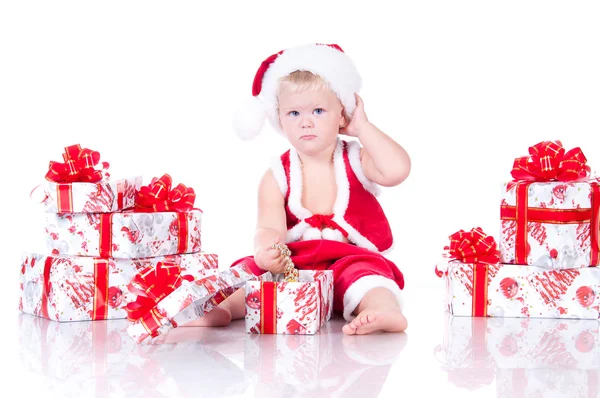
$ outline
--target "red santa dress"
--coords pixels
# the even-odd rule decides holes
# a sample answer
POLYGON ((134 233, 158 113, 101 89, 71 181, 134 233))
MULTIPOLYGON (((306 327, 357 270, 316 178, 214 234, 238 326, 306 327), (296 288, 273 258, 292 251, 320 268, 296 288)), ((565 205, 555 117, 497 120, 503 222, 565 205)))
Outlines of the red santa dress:
MULTIPOLYGON (((353 312, 369 290, 378 287, 388 288, 393 294, 403 309, 402 291, 404 284, 403 275, 396 265, 381 254, 390 250, 393 246, 393 238, 388 221, 376 197, 379 192, 378 186, 367 179, 362 170, 360 159, 360 145, 357 141, 349 142, 339 139, 334 153, 334 164, 337 189, 337 195, 332 214, 327 215, 313 214, 302 206, 302 169, 297 151, 292 148, 279 157, 271 166, 272 172, 284 197, 288 232, 287 232, 286 243, 292 254, 291 258, 297 269, 332 270, 334 274, 334 310, 342 314, 347 321, 354 318, 353 312), (350 243, 342 242, 344 236, 350 243)), ((257 276, 265 272, 256 265, 252 255, 236 261, 232 266, 244 261, 257 276)))

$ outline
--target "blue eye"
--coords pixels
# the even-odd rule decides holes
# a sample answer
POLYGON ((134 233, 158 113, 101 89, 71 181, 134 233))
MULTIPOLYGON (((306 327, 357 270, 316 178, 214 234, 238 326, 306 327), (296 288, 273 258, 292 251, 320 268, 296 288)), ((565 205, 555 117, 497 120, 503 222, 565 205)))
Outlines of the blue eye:
POLYGON ((291 111, 290 110, 289 115, 296 117, 294 116, 299 116, 299 112, 297 111, 291 111))
POLYGON ((322 108, 318 108, 314 110, 314 113, 318 115, 322 114, 323 112, 324 114, 324 110, 322 108))

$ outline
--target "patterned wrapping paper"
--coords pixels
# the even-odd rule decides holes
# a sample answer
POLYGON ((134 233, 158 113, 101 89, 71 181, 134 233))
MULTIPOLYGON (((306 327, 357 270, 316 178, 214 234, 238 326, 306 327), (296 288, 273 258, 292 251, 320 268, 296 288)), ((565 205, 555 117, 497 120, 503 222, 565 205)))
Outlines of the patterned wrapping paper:
POLYGON ((114 180, 110 179, 94 183, 84 182, 62 183, 49 182, 43 185, 44 197, 42 201, 44 211, 48 213, 108 213, 128 209, 134 207, 135 197, 141 186, 142 180, 142 176, 137 176, 114 180))
POLYGON ((95 214, 46 214, 45 234, 48 251, 54 254, 122 258, 143 258, 176 254, 192 253, 201 251, 201 226, 202 214, 200 210, 195 209, 190 211, 174 212, 126 212, 95 214))
POLYGON ((322 371, 332 364, 334 352, 332 339, 335 337, 331 330, 329 322, 315 335, 271 335, 259 336, 255 334, 248 334, 245 340, 244 361, 244 371, 248 378, 254 384, 265 384, 272 387, 275 381, 281 381, 276 385, 293 385, 295 391, 301 391, 306 392, 319 389, 319 381, 323 376, 322 371))
POLYGON ((446 313, 445 323, 444 342, 441 349, 445 354, 444 362, 449 366, 458 368, 493 367, 514 369, 521 368, 567 369, 600 369, 600 336, 598 320, 514 318, 485 318, 455 317, 446 313))
MULTIPOLYGON (((245 286, 245 282, 258 279, 245 264, 240 264, 209 277, 192 282, 186 281, 178 281, 174 290, 171 286, 156 286, 151 295, 157 298, 154 303, 149 304, 139 303, 140 307, 135 316, 130 313, 128 317, 133 322, 128 329, 128 334, 138 343, 146 342, 151 343, 155 341, 162 335, 179 326, 199 318, 211 310, 240 288, 245 286)), ((140 287, 147 289, 153 289, 152 285, 144 286, 140 287)))
POLYGON ((600 393, 598 382, 600 374, 600 370, 575 370, 553 369, 498 369, 496 384, 497 398, 524 397, 585 398, 598 397, 600 393))
POLYGON ((446 309, 454 315, 462 316, 518 317, 599 319, 600 268, 587 268, 563 270, 550 270, 538 267, 507 264, 466 264, 455 260, 447 263, 447 271, 444 275, 446 287, 446 309))
POLYGON ((537 266, 552 269, 566 269, 599 265, 600 201, 600 180, 591 176, 591 168, 586 164, 587 160, 581 149, 576 147, 567 151, 560 141, 543 141, 529 148, 529 155, 515 158, 511 174, 514 180, 504 185, 501 197, 501 217, 500 262, 506 263, 537 266))
POLYGON ((181 268, 182 275, 189 275, 188 279, 200 279, 216 274, 218 270, 218 255, 209 253, 199 253, 180 255, 174 255, 141 259, 121 259, 47 255, 30 253, 23 255, 20 277, 21 295, 19 301, 19 309, 23 312, 61 322, 70 321, 105 319, 118 319, 127 317, 126 308, 127 304, 136 300, 137 296, 132 290, 131 282, 138 273, 149 267, 154 268, 160 263, 176 265, 181 268))
POLYGON ((245 286, 246 315, 245 320, 247 333, 280 334, 315 334, 331 317, 333 305, 333 271, 299 271, 299 282, 284 282, 282 274, 275 279, 271 273, 264 274, 261 281, 249 281, 245 286))
POLYGON ((600 197, 600 189, 596 180, 581 182, 538 182, 527 184, 507 183, 503 185, 501 204, 501 238, 499 242, 502 263, 532 265, 550 269, 564 269, 594 266, 598 264, 598 244, 600 197))

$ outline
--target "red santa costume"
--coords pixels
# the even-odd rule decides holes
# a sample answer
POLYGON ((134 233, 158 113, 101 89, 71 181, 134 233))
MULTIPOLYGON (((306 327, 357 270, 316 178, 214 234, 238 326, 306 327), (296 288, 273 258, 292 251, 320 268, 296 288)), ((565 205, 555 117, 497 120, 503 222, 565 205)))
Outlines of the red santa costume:
MULTIPOLYGON (((285 200, 287 231, 286 242, 292 254, 291 258, 298 269, 329 269, 334 271, 334 309, 342 313, 345 319, 350 320, 354 317, 353 313, 367 292, 376 287, 388 288, 394 295, 402 309, 403 305, 401 290, 405 287, 403 276, 397 266, 381 255, 393 247, 393 237, 388 221, 376 197, 379 193, 379 187, 365 176, 360 162, 360 146, 358 142, 338 139, 333 158, 337 188, 337 195, 331 215, 313 214, 302 205, 302 169, 298 153, 293 147, 274 161, 271 168, 274 177, 285 200), (343 243, 345 237, 349 243, 343 243)), ((260 132, 266 115, 277 132, 281 132, 277 115, 277 96, 279 79, 297 70, 308 70, 321 76, 343 104, 347 114, 352 115, 356 105, 354 94, 360 90, 360 77, 352 62, 337 45, 322 45, 318 44, 289 49, 273 55, 263 62, 256 75, 253 87, 253 101, 239 110, 235 118, 236 129, 241 138, 251 138, 260 132)), ((251 255, 236 261, 233 266, 245 261, 256 274, 262 274, 251 255)))

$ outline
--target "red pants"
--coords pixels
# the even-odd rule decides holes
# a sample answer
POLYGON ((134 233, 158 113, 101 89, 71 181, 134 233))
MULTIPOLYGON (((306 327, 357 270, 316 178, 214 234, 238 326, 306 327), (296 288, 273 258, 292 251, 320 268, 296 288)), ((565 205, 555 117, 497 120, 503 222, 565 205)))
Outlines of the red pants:
MULTIPOLYGON (((292 254, 291 259, 298 270, 332 270, 334 277, 334 310, 342 314, 348 320, 352 319, 352 314, 366 293, 376 287, 386 287, 393 293, 402 308, 401 291, 404 287, 404 276, 395 264, 378 253, 351 244, 328 240, 311 240, 291 243, 287 245, 292 254)), ((265 272, 256 265, 253 256, 249 256, 237 260, 232 267, 244 261, 257 276, 265 272)))

